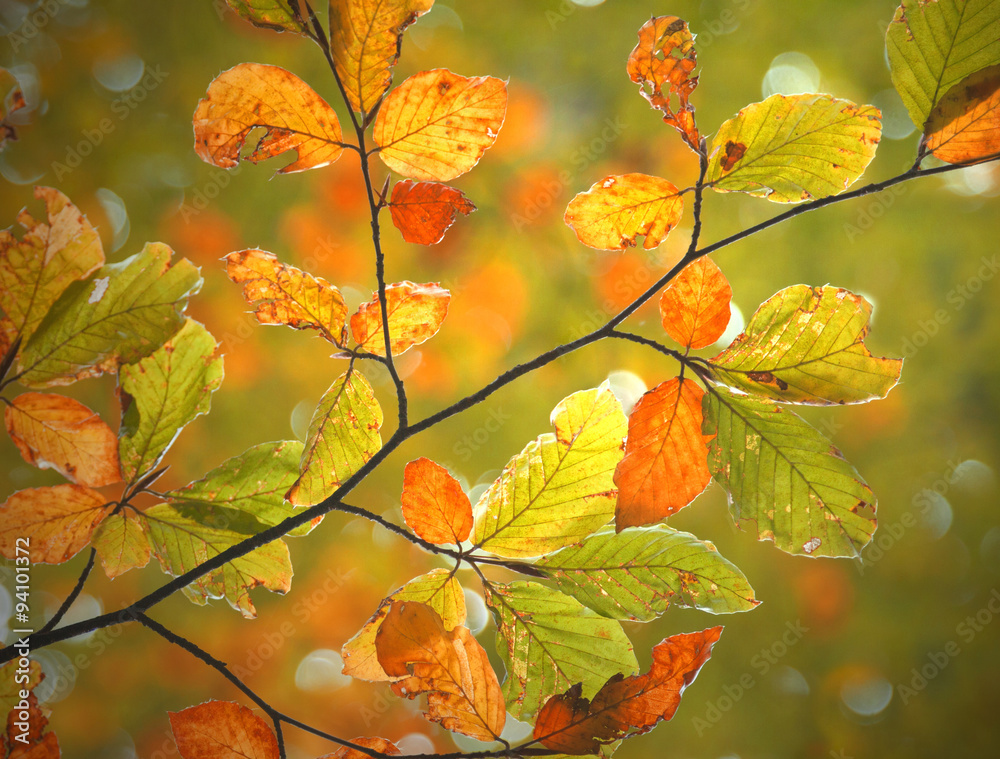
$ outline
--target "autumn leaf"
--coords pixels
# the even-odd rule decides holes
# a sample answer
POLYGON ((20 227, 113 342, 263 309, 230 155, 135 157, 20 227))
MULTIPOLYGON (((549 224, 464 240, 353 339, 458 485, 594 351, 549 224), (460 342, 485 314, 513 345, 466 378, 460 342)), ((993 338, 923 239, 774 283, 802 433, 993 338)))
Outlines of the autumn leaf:
POLYGON ((565 223, 572 228, 581 242, 589 247, 605 250, 624 250, 637 244, 637 236, 644 235, 643 248, 649 250, 656 248, 679 222, 683 211, 683 200, 675 186, 666 180, 657 177, 634 173, 618 176, 609 176, 594 184, 588 191, 576 195, 568 205, 564 218, 565 223))
POLYGON ((886 46, 893 83, 916 126, 922 131, 931 112, 949 90, 977 71, 1000 63, 1000 5, 992 0, 903 0, 887 29, 886 46))
POLYGON ((759 103, 748 106, 720 127, 712 141, 706 178, 708 185, 720 192, 743 192, 779 203, 794 203, 835 195, 844 191, 861 176, 874 156, 881 137, 880 111, 872 106, 862 106, 827 95, 804 94, 787 96, 776 94, 759 103))
POLYGON ((113 430, 91 410, 77 400, 55 394, 24 393, 11 400, 5 407, 5 421, 7 430, 26 462, 40 468, 52 468, 71 481, 84 486, 98 488, 121 481, 117 437, 113 430))
POLYGON ((0 508, 0 555, 13 560, 18 554, 18 538, 30 540, 30 556, 32 563, 58 564, 69 560, 87 545, 97 525, 112 508, 105 497, 95 490, 75 484, 65 484, 55 486, 21 490, 10 496, 0 508))
POLYGON ((580 685, 575 685, 566 692, 550 699, 539 713, 532 737, 547 748, 573 755, 596 754, 601 745, 621 739, 633 731, 637 734, 646 733, 662 720, 670 720, 676 712, 683 692, 694 680, 711 655, 712 648, 721 635, 723 627, 715 627, 701 632, 675 635, 663 640, 653 648, 653 660, 650 670, 642 675, 612 677, 591 700, 582 697, 580 685))
POLYGON ((300 13, 298 0, 226 0, 227 4, 240 16, 256 26, 281 31, 290 31, 298 33, 304 33, 308 31, 307 23, 300 13))
POLYGON ((955 86, 943 97, 930 114, 926 129, 926 148, 936 157, 950 163, 973 162, 1000 153, 1000 65, 995 65, 973 74, 955 86))
POLYGON ((389 676, 397 679, 391 686, 396 695, 412 698, 427 693, 428 703, 427 719, 441 724, 444 728, 484 741, 498 740, 505 724, 506 710, 500 686, 487 654, 468 628, 459 626, 447 631, 441 618, 430 606, 410 601, 393 601, 376 635, 376 648, 379 662, 389 676))
MULTIPOLYGON (((435 283, 418 284, 406 281, 386 286, 386 302, 392 355, 399 355, 415 345, 421 344, 437 333, 447 315, 451 297, 450 293, 435 283)), ((380 304, 377 292, 370 301, 363 303, 350 320, 352 334, 360 349, 385 357, 386 353, 380 304)))
POLYGON ((874 357, 863 342, 868 335, 872 306, 865 299, 846 290, 829 286, 816 288, 796 284, 779 292, 763 303, 734 343, 711 361, 717 380, 756 395, 765 395, 781 402, 819 405, 859 403, 885 397, 899 380, 903 360, 874 357))
POLYGON ((608 522, 614 513, 616 497, 613 474, 621 458, 627 422, 619 402, 606 381, 598 388, 572 394, 559 403, 552 412, 551 421, 556 433, 545 433, 530 443, 510 461, 494 483, 481 497, 474 510, 475 518, 472 539, 477 547, 501 556, 512 557, 538 556, 579 541, 608 522))
POLYGON ((359 470, 382 446, 380 431, 383 421, 383 414, 371 386, 360 372, 352 368, 335 380, 319 402, 309 425, 307 439, 300 462, 300 474, 286 495, 287 500, 298 507, 317 504, 333 493, 339 485, 359 470))
POLYGON ((8 140, 17 140, 17 129, 7 121, 11 114, 26 107, 27 104, 21 86, 11 72, 5 68, 0 67, 0 152, 4 149, 8 140))
POLYGON ((344 663, 343 674, 356 678, 371 681, 386 681, 391 679, 378 662, 375 643, 378 630, 393 602, 408 601, 425 604, 431 608, 441 617, 445 630, 450 630, 466 622, 466 605, 463 590, 457 579, 447 570, 439 568, 411 580, 384 599, 375 613, 358 633, 345 643, 341 652, 344 663))
POLYGON ((298 159, 276 172, 286 174, 325 166, 337 160, 343 151, 342 133, 338 117, 333 108, 300 78, 280 67, 255 63, 243 63, 225 71, 213 80, 194 113, 195 150, 203 161, 222 168, 233 168, 240 162, 241 151, 252 129, 263 128, 267 131, 245 158, 254 163, 294 150, 298 159))
POLYGON ((128 508, 119 513, 108 516, 94 531, 91 542, 101 560, 106 575, 113 579, 132 569, 145 567, 149 562, 151 551, 148 539, 140 521, 128 508))
POLYGON ((123 410, 119 446, 123 474, 131 482, 153 469, 174 441, 182 428, 199 415, 208 413, 212 395, 221 385, 224 374, 222 358, 216 354, 218 346, 213 336, 198 322, 188 319, 183 327, 158 350, 136 363, 123 366, 119 374, 119 394, 122 399, 123 410))
POLYGON ((720 339, 728 325, 731 316, 730 305, 732 297, 732 290, 726 278, 711 258, 704 256, 688 264, 671 282, 661 296, 659 304, 662 324, 668 335, 685 348, 698 349, 706 347, 720 339))
POLYGON ((154 352, 183 326, 187 299, 200 289, 202 280, 196 267, 183 257, 171 265, 172 249, 161 243, 150 243, 140 252, 119 263, 102 266, 89 281, 71 285, 55 304, 21 352, 19 382, 30 387, 65 385, 109 371, 116 371, 121 363, 133 363, 154 352))
POLYGON ((34 196, 46 202, 47 223, 38 221, 23 209, 16 219, 25 231, 19 242, 9 230, 0 230, 0 324, 0 353, 4 352, 19 335, 24 343, 33 335, 45 315, 72 282, 85 279, 104 264, 104 255, 99 235, 83 214, 59 191, 46 187, 35 187, 34 196))
POLYGON ((14 659, 3 665, 0 665, 0 724, 6 724, 7 716, 21 700, 20 690, 33 690, 44 678, 41 665, 37 660, 29 659, 26 667, 22 667, 18 659, 14 659), (23 682, 18 682, 18 668, 22 669, 23 682))
POLYGON ((168 712, 171 728, 181 759, 279 759, 279 750, 277 739, 268 724, 249 709, 235 702, 210 701, 178 712, 168 712))
POLYGON ((686 506, 705 490, 711 479, 707 466, 707 437, 702 434, 702 390, 693 380, 676 378, 661 384, 641 397, 630 416, 624 457, 616 468, 614 480, 619 489, 615 515, 616 530, 620 531, 625 528, 658 522, 686 506))
POLYGON ((444 69, 436 69, 419 73, 407 79, 388 95, 380 108, 373 129, 373 137, 379 148, 379 155, 389 168, 411 179, 431 181, 449 181, 471 170, 494 142, 503 123, 507 105, 507 87, 502 80, 491 77, 465 78, 444 69))
POLYGON ((8 759, 58 759, 61 755, 59 744, 56 735, 52 732, 47 732, 48 719, 38 704, 37 696, 31 691, 25 699, 29 708, 12 710, 7 716, 4 744, 10 747, 10 753, 3 752, 8 759))
POLYGON ((402 495, 402 509, 405 522, 415 534, 423 539, 436 544, 460 543, 470 537, 473 521, 472 505, 460 484, 445 468, 426 458, 419 458, 408 463, 404 470, 404 483, 402 495))
MULTIPOLYGON (((400 753, 399 749, 394 743, 379 737, 357 737, 349 741, 353 744, 374 750, 386 755, 395 755, 400 753)), ((318 759, 369 759, 370 755, 348 746, 341 746, 334 752, 323 756, 318 759)))
POLYGON ((549 697, 581 682, 584 692, 591 696, 612 676, 619 673, 632 674, 639 669, 632 646, 619 622, 602 616, 568 596, 535 582, 514 582, 509 584, 492 583, 486 590, 486 603, 493 610, 497 625, 496 647, 508 673, 502 687, 508 710, 516 719, 530 721, 549 697))
POLYGON ((436 244, 442 240, 446 231, 454 224, 458 213, 468 215, 477 209, 460 190, 443 184, 430 182, 414 183, 408 179, 395 183, 389 207, 393 224, 402 234, 404 240, 411 243, 426 245, 436 244))
POLYGON ((661 111, 665 122, 676 129, 693 150, 700 153, 700 137, 694 118, 694 108, 688 100, 698 83, 698 78, 692 75, 697 64, 694 40, 686 22, 674 15, 651 18, 638 32, 639 42, 630 54, 627 65, 627 71, 631 80, 639 85, 641 94, 648 100, 653 108, 661 111), (676 98, 677 105, 671 101, 676 98))
POLYGON ((434 0, 395 0, 388 2, 381 0, 330 0, 329 13, 331 35, 330 46, 336 72, 343 86, 352 109, 367 114, 378 104, 392 83, 392 70, 399 57, 404 30, 432 8, 434 0))
POLYGON ((731 515, 740 527, 752 529, 760 540, 771 540, 783 551, 794 554, 856 558, 871 539, 876 527, 874 494, 856 471, 827 439, 798 416, 767 401, 737 394, 719 386, 704 396, 705 434, 714 436, 710 444, 709 467, 713 477, 728 491, 731 515))
POLYGON ((738 568, 720 555, 713 544, 662 524, 648 528, 629 528, 619 532, 606 528, 573 545, 539 559, 533 566, 557 583, 559 589, 602 615, 615 619, 649 621, 663 613, 669 605, 696 608, 713 613, 730 613, 751 610, 759 604, 746 578, 738 568))

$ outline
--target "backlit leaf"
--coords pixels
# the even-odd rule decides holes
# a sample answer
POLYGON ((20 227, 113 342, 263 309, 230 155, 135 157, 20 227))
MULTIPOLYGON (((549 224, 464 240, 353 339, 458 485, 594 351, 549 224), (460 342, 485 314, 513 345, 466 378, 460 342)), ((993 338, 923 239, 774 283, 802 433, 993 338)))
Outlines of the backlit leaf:
POLYGON ((43 711, 39 706, 37 697, 34 692, 30 692, 25 700, 27 704, 27 709, 20 709, 9 714, 6 721, 6 730, 1 742, 10 748, 9 755, 5 749, 4 754, 9 759, 60 759, 61 753, 56 734, 47 731, 48 719, 43 711))
POLYGON ((273 29, 277 31, 290 31, 303 34, 307 29, 307 23, 303 17, 299 5, 299 0, 226 0, 228 5, 243 18, 258 27, 273 29))
POLYGON ((223 72, 210 84, 205 97, 199 102, 194 114, 195 151, 203 161, 222 168, 233 168, 240 162, 241 151, 252 129, 262 128, 267 131, 245 158, 254 163, 294 150, 298 159, 276 172, 282 175, 325 166, 337 160, 343 151, 342 134, 338 116, 331 106, 300 78, 280 67, 255 63, 243 63, 223 72))
POLYGON ((951 163, 971 162, 1000 153, 1000 65, 995 65, 973 74, 952 88, 931 112, 926 129, 926 148, 938 158, 951 163))
POLYGON ((611 618, 649 621, 663 613, 669 605, 697 608, 713 613, 728 613, 751 610, 759 604, 746 578, 738 568, 720 555, 711 543, 662 525, 646 529, 602 530, 578 543, 541 558, 534 565, 556 582, 562 592, 571 595, 598 613, 611 618))
POLYGON ((208 413, 212 395, 223 382, 223 359, 216 355, 217 344, 213 336, 198 322, 188 319, 184 326, 154 353, 136 363, 123 366, 118 377, 123 409, 119 446, 123 474, 131 482, 153 469, 176 438, 182 428, 199 415, 208 413))
POLYGON ((140 252, 119 263, 104 265, 89 282, 72 284, 52 308, 28 343, 22 349, 19 363, 22 373, 18 381, 30 387, 64 385, 108 371, 116 371, 120 363, 133 363, 152 353, 183 326, 187 299, 199 290, 202 282, 197 268, 186 259, 180 259, 171 265, 172 250, 162 243, 150 243, 140 252))
POLYGON ((97 552, 107 576, 112 579, 132 569, 146 566, 150 557, 150 545, 140 521, 130 510, 126 509, 105 519, 93 533, 92 543, 97 552))
POLYGON ((656 248, 679 222, 683 211, 683 200, 675 186, 666 180, 657 177, 634 173, 618 176, 609 176, 594 184, 588 191, 576 195, 567 207, 564 220, 574 231, 581 242, 589 247, 605 250, 623 250, 636 245, 638 235, 644 236, 643 248, 647 250, 656 248))
POLYGON ((650 103, 653 108, 661 111, 665 122, 677 129, 692 149, 699 151, 700 136, 694 120, 694 108, 688 100, 698 83, 698 78, 692 75, 697 64, 694 40, 686 22, 674 15, 651 18, 638 32, 639 42, 628 57, 627 71, 631 80, 640 85, 640 92, 650 103))
POLYGON ((298 507, 317 504, 333 493, 339 485, 361 468, 382 446, 380 431, 383 421, 382 411, 370 385, 361 373, 352 368, 335 380, 319 402, 309 426, 307 439, 300 462, 300 475, 286 495, 287 500, 298 507))
POLYGON ((23 682, 17 682, 18 676, 17 670, 22 666, 16 658, 0 667, 0 725, 6 724, 9 712, 14 709, 21 699, 20 690, 33 690, 44 678, 41 665, 37 660, 29 660, 27 666, 22 669, 23 682))
POLYGON ((280 754, 277 740, 269 725, 249 709, 235 702, 210 701, 178 712, 168 712, 171 728, 180 756, 184 759, 278 759, 280 754))
POLYGON ((331 49, 336 71, 345 89, 352 110, 368 113, 377 105, 392 83, 392 70, 398 59, 405 29, 433 6, 433 0, 330 0, 329 12, 331 35, 331 49))
POLYGON ((23 209, 16 219, 25 231, 20 242, 8 229, 0 230, 0 327, 0 352, 4 352, 18 335, 25 342, 30 338, 49 309, 72 282, 85 279, 104 263, 104 255, 99 235, 83 214, 59 191, 46 187, 35 187, 35 197, 46 201, 47 223, 38 221, 23 209))
POLYGON ((702 433, 702 389, 692 380, 675 378, 661 384, 641 397, 630 415, 624 458, 620 461, 615 472, 614 481, 619 489, 615 517, 616 529, 620 531, 625 528, 658 522, 686 506, 705 490, 711 479, 707 466, 707 440, 702 433))
POLYGON ((705 433, 715 436, 710 444, 709 467, 714 477, 729 493, 730 510, 739 527, 752 529, 760 540, 771 540, 784 552, 815 556, 856 557, 871 538, 876 526, 874 495, 851 464, 824 436, 793 413, 764 400, 738 395, 720 387, 705 395, 705 433))
POLYGON ((419 458, 406 464, 404 472, 404 485, 401 499, 404 520, 413 532, 421 538, 436 544, 460 543, 469 537, 473 522, 472 506, 460 484, 445 468, 426 458, 419 458))
MULTIPOLYGON (((379 737, 354 737, 350 742, 357 745, 366 747, 387 755, 395 755, 400 753, 399 749, 394 743, 379 737)), ((323 759, 369 759, 369 755, 356 749, 341 745, 336 751, 319 758, 323 759)))
POLYGON ((865 299, 846 290, 829 286, 817 288, 798 285, 780 291, 761 306, 733 344, 711 361, 718 380, 756 395, 765 395, 782 402, 817 404, 859 403, 885 397, 899 380, 903 360, 874 357, 864 343, 869 330, 872 307, 865 299))
POLYGON ((254 312, 259 324, 287 325, 296 329, 317 329, 324 338, 338 346, 342 345, 347 308, 340 291, 323 279, 281 262, 271 253, 256 249, 232 252, 226 256, 227 274, 232 281, 243 285, 243 297, 256 308, 254 312))
POLYGON ((446 231, 455 221, 459 212, 467 216, 477 208, 460 190, 440 183, 424 182, 414 183, 408 179, 395 183, 389 207, 393 223, 407 242, 425 245, 436 244, 442 240, 446 231))
POLYGON ((69 560, 87 545, 96 527, 113 506, 97 491, 76 484, 64 484, 56 486, 22 490, 12 494, 0 508, 0 554, 9 559, 17 557, 18 538, 30 540, 30 556, 32 563, 58 564, 69 560))
POLYGON ((887 30, 886 45, 893 83, 918 129, 923 129, 932 110, 949 90, 970 75, 989 66, 1000 64, 1000 5, 992 0, 903 0, 887 30))
POLYGON ((494 142, 503 123, 507 105, 507 87, 502 80, 491 77, 465 78, 443 68, 419 73, 407 79, 390 93, 382 105, 374 124, 373 137, 380 149, 378 154, 390 169, 412 179, 432 181, 449 181, 471 170, 494 142))
MULTIPOLYGON (((450 293, 435 283, 418 284, 406 281, 386 286, 387 311, 392 355, 399 355, 415 345, 425 342, 438 332, 447 315, 451 297, 450 293)), ((380 305, 377 292, 370 301, 363 303, 350 320, 352 335, 360 348, 380 356, 386 355, 380 305)))
POLYGON ((447 631, 441 618, 431 607, 415 602, 395 601, 391 605, 376 635, 376 648, 379 662, 388 675, 396 679, 392 686, 394 693, 411 699, 426 692, 428 698, 427 719, 439 723, 447 729, 484 741, 497 740, 505 725, 506 711, 500 686, 487 654, 468 628, 459 626, 447 631))
POLYGON ((584 698, 578 685, 550 699, 539 714, 532 737, 547 748, 577 755, 597 753, 601 745, 621 739, 633 731, 637 734, 646 733, 662 720, 670 720, 678 708, 683 691, 693 682, 711 654, 712 647, 721 635, 723 627, 715 627, 701 632, 675 635, 665 639, 653 648, 653 662, 647 674, 611 678, 591 700, 584 698))
POLYGON ((710 345, 719 340, 729 323, 732 292, 730 285, 718 266, 706 255, 688 264, 671 282, 661 296, 659 304, 662 324, 667 334, 685 348, 699 349, 710 345))
POLYGON ((615 468, 623 456, 623 442, 627 429, 627 422, 619 402, 605 381, 599 388, 575 393, 561 401, 552 412, 551 421, 556 433, 545 433, 527 445, 521 453, 512 458, 496 481, 481 497, 475 509, 475 521, 472 539, 478 547, 500 556, 517 557, 537 556, 579 541, 608 522, 614 513, 617 492, 613 480, 615 468))
POLYGON ((102 487, 122 480, 119 463, 117 437, 113 430, 91 410, 77 400, 55 394, 24 393, 11 400, 5 407, 5 421, 7 430, 26 462, 40 468, 52 468, 74 483, 90 487, 102 487))
POLYGON ((393 601, 412 601, 428 605, 440 615, 445 629, 450 630, 466 622, 466 604, 462 587, 452 573, 444 569, 435 569, 428 573, 413 579, 383 600, 376 612, 359 632, 343 646, 341 653, 344 662, 343 673, 356 678, 371 681, 386 681, 391 679, 384 671, 377 658, 375 644, 376 634, 393 601))
POLYGON ((27 104, 21 87, 16 78, 6 68, 0 67, 0 152, 4 149, 8 140, 17 140, 17 131, 15 126, 8 122, 8 118, 11 114, 26 107, 27 104))
POLYGON ((486 603, 494 612, 497 624, 497 650, 506 667, 507 677, 502 686, 508 712, 521 721, 530 721, 549 697, 579 682, 585 694, 592 695, 611 677, 617 674, 633 674, 639 669, 632 646, 618 621, 603 617, 569 596, 534 582, 515 582, 507 585, 494 583, 486 589, 486 603))
POLYGON ((880 111, 872 106, 862 106, 827 95, 804 94, 787 96, 776 94, 761 102, 746 107, 734 118, 724 123, 713 138, 706 181, 715 189, 724 192, 738 191, 782 203, 795 203, 838 194, 844 191, 861 176, 874 156, 881 137, 880 111))

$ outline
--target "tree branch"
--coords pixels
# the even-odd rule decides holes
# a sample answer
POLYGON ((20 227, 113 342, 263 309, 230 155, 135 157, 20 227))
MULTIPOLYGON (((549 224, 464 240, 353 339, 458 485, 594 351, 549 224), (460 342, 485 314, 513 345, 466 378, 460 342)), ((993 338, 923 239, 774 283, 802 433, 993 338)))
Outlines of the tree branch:
POLYGON ((53 616, 35 635, 40 635, 48 632, 55 628, 68 611, 80 594, 95 564, 96 553, 96 549, 91 548, 88 560, 74 587, 53 616))

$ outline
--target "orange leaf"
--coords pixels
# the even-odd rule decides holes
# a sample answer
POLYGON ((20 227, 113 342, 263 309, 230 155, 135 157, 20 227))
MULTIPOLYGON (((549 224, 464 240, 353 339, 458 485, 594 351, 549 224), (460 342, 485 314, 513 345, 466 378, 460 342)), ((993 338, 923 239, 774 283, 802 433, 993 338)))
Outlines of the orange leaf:
POLYGON ((469 537, 473 522, 472 504, 457 480, 445 468, 426 458, 419 458, 406 464, 404 472, 404 483, 402 495, 402 509, 405 522, 417 536, 436 544, 460 543, 469 537))
POLYGON ((694 108, 688 101, 699 79, 691 75, 697 64, 693 37, 686 22, 673 16, 651 18, 638 32, 639 42, 628 58, 627 71, 632 81, 640 85, 640 92, 654 108, 663 112, 663 120, 677 130, 692 149, 699 152, 700 136, 694 119, 694 108), (671 103, 671 97, 677 98, 676 108, 671 103))
POLYGON ((28 709, 13 708, 7 715, 6 728, 6 743, 11 752, 2 754, 9 759, 60 759, 60 750, 56 734, 45 731, 49 721, 39 706, 34 691, 27 695, 28 709), (21 726, 27 723, 27 732, 21 726))
POLYGON ((390 207, 393 223, 407 242, 428 245, 439 243, 448 229, 455 221, 458 213, 468 215, 477 208, 461 191, 447 185, 425 182, 415 183, 409 180, 403 180, 394 186, 390 207))
MULTIPOLYGON (((451 297, 449 292, 434 283, 420 284, 404 281, 386 287, 387 311, 392 355, 399 355, 413 346, 424 342, 437 333, 447 315, 451 297)), ((372 300, 361 305, 350 321, 351 330, 354 338, 360 348, 381 356, 386 356, 380 305, 377 292, 372 300)))
POLYGON ((614 480, 619 489, 616 511, 616 530, 657 522, 671 515, 687 505, 707 487, 711 477, 707 466, 708 440, 702 434, 702 398, 704 393, 694 381, 675 378, 659 385, 641 398, 630 415, 625 455, 616 468, 614 480))
POLYGON ((431 9, 435 0, 395 0, 389 3, 382 0, 331 0, 329 13, 331 34, 331 51, 336 69, 353 110, 368 113, 376 106, 392 82, 392 70, 399 57, 403 34, 406 28, 431 9))
POLYGON ((32 562, 55 564, 65 562, 87 545, 94 530, 110 509, 105 498, 100 493, 74 483, 24 490, 14 493, 0 508, 0 555, 13 560, 17 553, 18 538, 30 540, 30 554, 32 562))
POLYGON ((379 155, 389 168, 411 179, 435 181, 449 181, 471 170, 494 142, 503 123, 507 105, 507 88, 504 81, 491 77, 465 78, 443 68, 419 73, 407 79, 386 98, 374 123, 373 138, 380 147, 379 155))
POLYGON ((993 65, 971 75, 950 90, 931 112, 926 127, 926 148, 938 158, 950 163, 971 162, 1000 153, 1000 65, 993 65))
POLYGON ((505 723, 506 709, 499 683, 486 652, 465 626, 446 631, 439 615, 430 607, 417 602, 393 602, 376 636, 376 647, 379 661, 388 675, 402 679, 393 683, 393 690, 398 695, 413 698, 422 693, 428 693, 428 710, 424 716, 449 730, 467 735, 482 741, 498 740, 505 723))
POLYGON ((279 759, 279 750, 277 741, 269 725, 249 709, 235 702, 211 701, 176 712, 168 712, 171 727, 179 753, 183 759, 279 759))
POLYGON ((542 708, 537 718, 533 736, 547 748, 572 755, 597 754, 601 745, 619 740, 632 730, 642 733, 649 732, 660 720, 670 720, 676 712, 683 692, 695 679, 700 669, 709 659, 713 645, 719 640, 723 627, 717 626, 701 632, 675 635, 665 639, 653 648, 653 662, 648 673, 626 677, 615 675, 600 689, 591 702, 581 696, 581 686, 577 684, 564 693, 550 698, 542 708))
POLYGON ((222 168, 233 168, 239 163, 241 149, 252 129, 259 127, 267 130, 247 159, 254 163, 293 150, 297 152, 297 160, 279 170, 279 174, 298 172, 327 165, 337 160, 343 151, 341 127, 336 112, 300 78, 280 67, 254 63, 243 63, 223 72, 209 86, 206 96, 198 103, 194 116, 195 150, 203 161, 222 168))
POLYGON ((716 264, 707 256, 698 259, 686 266, 662 294, 660 301, 660 311, 663 326, 668 335, 684 347, 698 349, 712 344, 721 337, 729 323, 732 291, 727 279, 716 264))
POLYGON ((260 324, 284 324, 297 329, 316 329, 330 342, 342 347, 347 312, 347 308, 340 291, 325 280, 281 262, 271 253, 256 248, 231 253, 224 257, 227 262, 227 274, 232 281, 243 285, 243 297, 251 304, 256 303, 255 315, 260 324))
MULTIPOLYGON (((385 739, 378 737, 358 737, 351 740, 351 743, 380 752, 384 754, 395 755, 400 753, 399 748, 393 743, 385 739)), ((346 746, 342 746, 332 753, 325 755, 318 759, 369 759, 369 755, 356 749, 346 746)))
POLYGON ((649 250, 658 246, 682 218, 683 200, 672 183, 657 177, 635 173, 618 176, 609 176, 594 185, 586 192, 578 194, 568 205, 564 220, 575 232, 582 243, 596 249, 611 250, 623 250, 636 244, 637 235, 645 235, 643 248, 649 250))
POLYGON ((82 403, 70 398, 53 394, 23 393, 5 407, 5 421, 7 430, 26 462, 40 468, 52 468, 73 482, 90 487, 101 487, 121 481, 117 436, 105 422, 82 403))

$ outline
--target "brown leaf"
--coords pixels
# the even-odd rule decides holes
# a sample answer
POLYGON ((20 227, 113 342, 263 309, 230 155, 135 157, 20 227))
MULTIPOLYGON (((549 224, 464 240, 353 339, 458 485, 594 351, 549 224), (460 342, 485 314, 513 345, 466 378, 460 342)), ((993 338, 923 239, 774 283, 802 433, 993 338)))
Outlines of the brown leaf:
MULTIPOLYGON (((399 749, 394 743, 379 737, 359 737, 351 739, 351 743, 389 755, 395 755, 400 753, 399 749)), ((370 759, 369 755, 356 749, 346 746, 341 746, 334 752, 323 756, 318 759, 370 759)))
POLYGON ((376 648, 380 664, 391 677, 403 678, 393 683, 393 690, 398 695, 413 698, 423 693, 428 694, 428 710, 424 716, 449 730, 467 735, 482 741, 498 740, 505 723, 506 709, 499 683, 486 653, 466 626, 446 631, 439 615, 430 607, 420 603, 396 601, 392 605, 376 636, 376 648))
POLYGON ((278 743, 270 727, 249 709, 235 702, 210 701, 205 703, 176 712, 169 712, 169 719, 177 747, 182 759, 279 759, 278 743))
POLYGON ((55 394, 25 393, 15 398, 5 408, 6 429, 27 463, 40 468, 53 468, 72 482, 90 487, 101 487, 121 481, 117 435, 92 411, 77 400, 55 394))
POLYGON ((714 261, 705 256, 687 265, 662 294, 660 301, 661 320, 666 333, 686 348, 698 349, 713 344, 721 337, 729 323, 732 291, 726 278, 714 261))
POLYGON ((573 229, 582 243, 593 248, 605 250, 622 250, 635 245, 637 236, 644 235, 643 247, 647 250, 656 248, 679 222, 683 212, 683 200, 675 186, 666 179, 634 173, 618 176, 609 176, 594 185, 586 192, 578 194, 568 205, 564 219, 565 223, 573 229))
POLYGON ((972 162, 1000 153, 1000 65, 993 65, 974 73, 948 91, 930 114, 926 127, 926 148, 938 158, 950 163, 972 162))
POLYGON ((507 101, 507 88, 504 81, 491 77, 465 78, 443 68, 419 73, 407 79, 389 94, 380 109, 373 128, 374 141, 380 146, 379 155, 390 169, 412 179, 434 181, 449 181, 471 170, 495 140, 504 120, 507 101))
POLYGON ((653 662, 647 674, 624 677, 617 675, 611 678, 590 701, 581 697, 581 685, 575 685, 563 694, 550 697, 539 713, 532 736, 547 748, 573 755, 597 754, 601 746, 623 738, 632 730, 641 733, 649 732, 660 720, 669 720, 674 716, 684 689, 694 681, 700 669, 710 657, 713 644, 719 640, 723 627, 717 626, 701 632, 675 635, 661 641, 653 650, 653 662))
POLYGON ((425 245, 431 245, 440 242, 448 228, 455 222, 458 213, 468 215, 477 209, 461 191, 444 184, 425 182, 414 183, 408 179, 395 183, 389 206, 393 223, 407 242, 425 245))
POLYGON ((710 481, 710 474, 707 466, 708 438, 702 435, 702 398, 704 393, 694 381, 674 378, 646 393, 637 403, 630 416, 625 456, 616 468, 614 480, 619 489, 616 511, 616 531, 660 521, 686 506, 705 489, 710 481))
POLYGON ((639 42, 628 58, 627 71, 632 81, 640 85, 640 92, 654 108, 663 112, 663 120, 677 130, 692 149, 699 153, 700 137, 694 118, 694 108, 688 101, 698 82, 698 77, 691 76, 697 64, 693 37, 686 22, 675 16, 652 17, 638 32, 639 42), (672 105, 671 98, 676 98, 677 106, 672 105))
POLYGON ((60 759, 60 749, 56 735, 51 732, 45 732, 48 725, 48 720, 38 703, 32 688, 26 699, 28 705, 27 709, 14 708, 7 714, 6 731, 6 743, 10 748, 9 754, 4 754, 9 759, 60 759), (22 726, 27 724, 27 732, 22 726))
MULTIPOLYGON (((392 355, 399 355, 413 346, 424 342, 437 333, 447 315, 451 297, 449 292, 435 283, 419 284, 406 281, 386 286, 387 313, 392 355)), ((360 348, 374 354, 386 356, 380 305, 377 292, 370 301, 362 304, 356 313, 351 317, 350 326, 354 339, 360 348)))
POLYGON ((426 458, 419 458, 406 464, 404 472, 404 483, 402 495, 402 509, 405 522, 417 536, 435 544, 460 543, 469 537, 473 523, 473 515, 471 503, 458 481, 445 468, 426 458))
POLYGON ((100 493, 79 485, 65 484, 57 486, 23 490, 15 493, 0 507, 0 554, 12 560, 17 554, 18 538, 30 540, 31 562, 55 564, 65 562, 87 545, 95 528, 109 511, 111 507, 100 493))
POLYGON ((252 129, 260 127, 267 130, 246 159, 254 163, 293 150, 297 152, 297 160, 279 170, 279 174, 292 173, 325 166, 337 160, 343 151, 341 127, 336 112, 300 78, 280 67, 254 63, 243 63, 223 72, 210 85, 205 97, 198 103, 194 116, 195 150, 204 161, 222 168, 233 168, 240 162, 240 152, 252 129))

